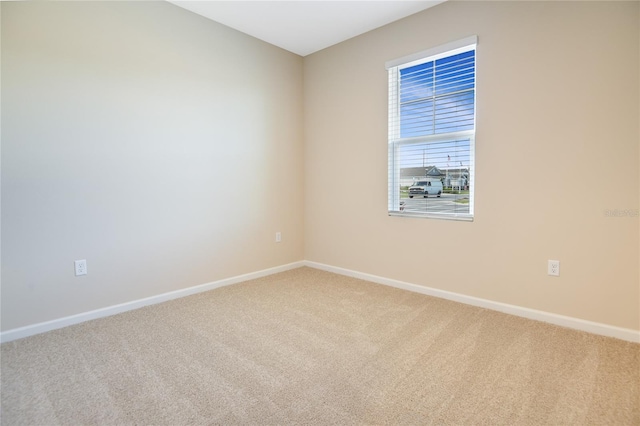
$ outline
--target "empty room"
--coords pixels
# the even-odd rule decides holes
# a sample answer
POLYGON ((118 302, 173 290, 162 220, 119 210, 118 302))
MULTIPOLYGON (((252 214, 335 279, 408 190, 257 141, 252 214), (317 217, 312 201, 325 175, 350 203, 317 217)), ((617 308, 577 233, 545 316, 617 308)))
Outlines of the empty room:
POLYGON ((274 425, 279 424, 492 425, 640 425, 640 1, 162 1, 0 2, 1 150, 0 425, 274 425))

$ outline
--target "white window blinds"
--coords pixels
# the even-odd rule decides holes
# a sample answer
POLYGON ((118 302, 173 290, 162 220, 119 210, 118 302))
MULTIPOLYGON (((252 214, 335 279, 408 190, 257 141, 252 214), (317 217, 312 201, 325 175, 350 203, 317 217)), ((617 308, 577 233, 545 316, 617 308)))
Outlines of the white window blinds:
POLYGON ((472 219, 474 199, 475 97, 475 58, 477 37, 469 38, 388 63, 389 79, 389 213, 394 214, 461 219, 472 219))

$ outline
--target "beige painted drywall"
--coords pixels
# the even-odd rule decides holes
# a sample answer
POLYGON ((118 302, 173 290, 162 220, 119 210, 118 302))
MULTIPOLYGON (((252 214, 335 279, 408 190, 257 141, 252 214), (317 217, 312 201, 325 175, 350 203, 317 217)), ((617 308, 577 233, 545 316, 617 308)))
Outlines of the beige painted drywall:
POLYGON ((63 3, 2 3, 2 98, 2 246, 2 331, 291 262, 302 258, 441 289, 638 330, 640 231, 637 217, 606 217, 605 210, 638 210, 639 184, 639 100, 640 13, 637 3, 511 3, 449 2, 303 59, 163 2, 63 3), (389 217, 386 212, 386 73, 383 62, 473 34, 478 34, 478 107, 476 220, 469 223, 389 217), (73 277, 73 259, 88 259, 89 276, 73 277), (546 277, 546 260, 561 259, 560 278, 546 277), (275 230, 283 231, 283 244, 272 243, 275 230))
POLYGON ((2 331, 285 264, 303 259, 302 130, 302 58, 164 2, 2 2, 2 306, 2 331), (73 260, 87 258, 89 275, 74 277, 73 260), (275 231, 282 231, 283 242, 275 244, 275 231))
POLYGON ((639 207, 639 2, 448 2, 304 58, 305 199, 305 256, 308 260, 496 301, 635 330, 639 330, 639 218, 633 214, 639 207), (475 221, 463 222, 394 217, 387 215, 387 86, 386 61, 476 34, 480 40, 477 49, 477 120, 475 221), (551 277, 546 274, 548 258, 561 260, 561 277, 551 277), (625 217, 606 216, 606 211, 633 212, 625 217))

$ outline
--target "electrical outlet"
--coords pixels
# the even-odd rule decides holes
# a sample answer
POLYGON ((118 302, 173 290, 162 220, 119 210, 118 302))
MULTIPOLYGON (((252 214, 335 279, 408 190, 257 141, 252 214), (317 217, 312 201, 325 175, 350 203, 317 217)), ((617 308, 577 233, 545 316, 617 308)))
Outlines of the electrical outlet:
POLYGON ((83 259, 84 260, 77 260, 74 262, 75 266, 75 274, 76 276, 85 275, 87 274, 87 261, 83 259))
POLYGON ((275 242, 279 243, 280 242, 282 241, 282 237, 281 232, 276 232, 275 237, 275 242))
POLYGON ((548 275, 553 276, 559 276, 560 274, 560 261, 556 260, 548 260, 548 275))

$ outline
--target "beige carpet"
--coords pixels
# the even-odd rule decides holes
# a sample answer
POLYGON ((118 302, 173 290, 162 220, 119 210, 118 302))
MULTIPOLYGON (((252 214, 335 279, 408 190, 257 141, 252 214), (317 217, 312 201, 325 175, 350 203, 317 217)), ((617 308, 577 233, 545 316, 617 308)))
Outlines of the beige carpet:
POLYGON ((299 269, 8 343, 1 345, 1 425, 75 425, 322 424, 433 424, 640 425, 640 345, 574 331, 307 268, 299 269))

